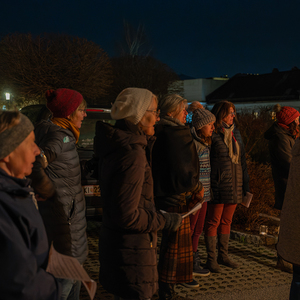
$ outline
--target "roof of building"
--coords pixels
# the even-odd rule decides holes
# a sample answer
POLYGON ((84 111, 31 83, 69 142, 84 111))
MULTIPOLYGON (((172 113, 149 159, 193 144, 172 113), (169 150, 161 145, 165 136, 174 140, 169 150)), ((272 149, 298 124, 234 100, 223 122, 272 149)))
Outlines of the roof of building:
POLYGON ((206 100, 208 104, 215 103, 222 100, 227 100, 233 102, 244 102, 282 100, 280 101, 295 99, 299 99, 300 89, 300 70, 296 68, 291 69, 293 70, 280 72, 275 68, 272 73, 259 75, 247 74, 243 74, 239 73, 232 77, 224 84, 213 92, 206 96, 206 100))

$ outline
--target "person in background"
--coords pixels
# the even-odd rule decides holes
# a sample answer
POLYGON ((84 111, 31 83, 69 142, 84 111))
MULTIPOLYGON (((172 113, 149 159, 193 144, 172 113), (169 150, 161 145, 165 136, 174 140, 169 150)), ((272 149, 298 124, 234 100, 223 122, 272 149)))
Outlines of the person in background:
MULTIPOLYGON (((181 214, 187 212, 189 203, 186 202, 186 196, 192 195, 195 202, 202 200, 203 192, 203 188, 199 180, 199 161, 195 145, 189 127, 185 126, 187 113, 186 108, 187 100, 178 95, 174 94, 165 97, 159 104, 161 112, 160 119, 156 126, 156 141, 153 148, 153 172, 155 201, 158 208, 164 211, 181 214), (198 194, 202 191, 201 195, 198 194)), ((159 274, 159 299, 171 299, 174 295, 174 285, 179 283, 189 288, 194 288, 200 286, 193 278, 193 254, 189 218, 184 218, 183 223, 176 232, 163 230, 158 266, 159 274)))
MULTIPOLYGON (((295 139, 299 136, 299 112, 294 108, 286 106, 282 107, 278 104, 274 106, 274 110, 276 113, 276 117, 277 121, 273 123, 271 127, 265 132, 264 136, 268 141, 268 143, 271 161, 272 173, 275 190, 275 203, 274 208, 281 210, 283 205, 286 188, 292 156, 292 149, 295 143, 295 139)), ((276 268, 292 273, 292 265, 286 262, 280 257, 278 256, 276 268)))
MULTIPOLYGON (((70 89, 62 88, 55 90, 48 90, 46 94, 47 106, 52 113, 53 117, 51 120, 43 120, 35 128, 36 141, 37 145, 41 148, 43 156, 37 159, 34 166, 32 176, 32 185, 39 197, 47 200, 38 202, 41 214, 43 218, 49 241, 59 253, 76 258, 82 265, 87 257, 88 249, 86 231, 85 200, 81 183, 81 171, 78 153, 77 154, 76 144, 79 138, 81 125, 83 120, 86 115, 86 103, 82 95, 78 92, 70 89)), ((70 299, 74 300, 79 299, 81 281, 65 279, 59 279, 62 285, 62 293, 61 300, 70 299)))
POLYGON ((99 254, 100 266, 99 281, 106 290, 114 295, 114 299, 150 299, 158 288, 157 257, 157 231, 163 229, 174 231, 181 225, 182 219, 181 214, 171 213, 163 213, 156 210, 153 195, 153 182, 151 168, 151 154, 154 141, 154 124, 159 120, 157 106, 157 97, 147 89, 135 88, 127 88, 118 95, 111 109, 111 118, 117 120, 115 126, 99 121, 96 125, 96 134, 94 144, 95 155, 99 161, 99 178, 102 197, 104 201, 102 223, 99 239, 99 254))
POLYGON ((204 188, 204 201, 200 210, 195 213, 190 215, 190 222, 193 251, 193 271, 195 275, 206 276, 210 275, 210 271, 207 269, 202 269, 200 266, 200 258, 198 248, 199 238, 203 231, 207 208, 207 204, 211 199, 211 188, 210 179, 211 181, 210 152, 211 138, 214 128, 214 124, 216 120, 215 116, 212 113, 205 109, 197 109, 193 111, 192 122, 193 127, 192 127, 191 131, 197 151, 199 159, 200 167, 199 181, 201 182, 204 188))
POLYGON ((40 150, 35 143, 34 127, 28 118, 19 112, 6 111, 0 113, 0 229, 0 263, 1 269, 0 294, 2 299, 18 300, 27 299, 38 300, 42 299, 49 300, 55 300, 60 298, 60 288, 58 283, 52 275, 46 272, 48 257, 48 243, 46 233, 41 216, 38 210, 37 203, 33 190, 30 186, 30 179, 26 178, 31 172, 36 156, 40 154, 40 150))
POLYGON ((191 128, 192 126, 192 117, 194 110, 203 108, 202 104, 198 101, 193 101, 188 107, 187 111, 188 113, 186 117, 186 124, 190 126, 191 128))
POLYGON ((299 216, 300 212, 300 190, 299 179, 300 157, 300 142, 298 138, 292 150, 292 155, 289 172, 285 195, 281 212, 280 221, 280 229, 277 247, 278 255, 285 261, 293 265, 293 277, 290 290, 290 300, 300 300, 300 251, 299 253, 300 245, 300 220, 299 216))
POLYGON ((212 272, 221 272, 220 264, 233 268, 237 268, 238 264, 231 260, 228 255, 228 247, 232 220, 237 204, 242 202, 243 198, 249 190, 249 179, 243 142, 239 131, 236 126, 237 118, 234 104, 228 101, 221 101, 214 105, 212 112, 216 116, 215 129, 212 135, 212 140, 210 156, 211 166, 211 176, 212 200, 208 203, 205 227, 205 239, 207 251, 207 268, 212 272), (218 257, 216 257, 216 251, 217 235, 218 237, 218 257))

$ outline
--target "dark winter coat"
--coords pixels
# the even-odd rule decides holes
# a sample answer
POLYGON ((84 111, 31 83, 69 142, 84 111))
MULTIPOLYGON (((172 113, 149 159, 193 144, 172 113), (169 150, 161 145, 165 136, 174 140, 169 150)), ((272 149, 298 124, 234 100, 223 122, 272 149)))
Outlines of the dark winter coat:
POLYGON ((48 243, 46 234, 42 219, 37 209, 33 200, 33 191, 29 186, 29 179, 19 179, 9 176, 0 168, 0 267, 1 265, 0 295, 0 299, 23 300, 59 299, 59 290, 58 285, 54 277, 45 271, 47 265, 48 255, 48 243))
POLYGON ((154 190, 157 206, 162 209, 166 209, 170 206, 181 206, 186 204, 185 199, 186 193, 195 191, 196 192, 202 190, 202 185, 199 181, 199 161, 195 145, 190 130, 190 128, 169 117, 165 117, 156 125, 155 132, 157 139, 153 148, 153 168, 154 190))
MULTIPOLYGON (((39 124, 35 130, 36 142, 38 146, 48 154, 48 165, 44 170, 37 159, 33 171, 33 188, 36 184, 35 178, 39 176, 45 183, 49 177, 53 185, 55 193, 51 198, 46 201, 40 201, 39 204, 40 211, 44 221, 48 237, 50 243, 54 241, 54 248, 60 253, 77 258, 80 263, 84 262, 87 256, 88 249, 87 248, 85 207, 85 200, 81 183, 81 172, 79 158, 76 147, 74 135, 70 130, 62 128, 54 124, 50 121, 44 121, 39 124)), ((39 190, 40 186, 35 188, 39 190)))
POLYGON ((268 141, 272 170, 272 174, 274 182, 275 190, 275 208, 281 210, 284 198, 289 172, 290 165, 292 157, 292 148, 295 144, 295 140, 291 133, 286 129, 280 127, 276 121, 265 133, 264 136, 268 141))
POLYGON ((211 204, 234 204, 241 203, 244 195, 249 191, 249 178, 247 170, 246 160, 244 146, 239 130, 235 127, 233 130, 233 134, 239 145, 240 149, 240 153, 239 164, 233 164, 229 155, 229 150, 224 141, 224 136, 223 131, 213 132, 210 156, 211 162, 211 181, 212 197, 211 204))
POLYGON ((297 139, 294 146, 292 150, 292 156, 287 184, 286 191, 280 217, 280 229, 278 242, 277 247, 278 254, 285 260, 293 264, 300 265, 300 217, 299 219, 300 211, 300 189, 299 180, 300 158, 300 140, 297 139))
POLYGON ((96 126, 96 135, 94 143, 95 153, 99 160, 100 187, 104 203, 102 225, 99 241, 99 248, 100 270, 99 281, 107 291, 125 299, 144 299, 151 298, 158 288, 157 259, 157 231, 163 228, 165 224, 165 219, 161 213, 156 212, 153 197, 153 185, 151 169, 149 164, 151 160, 151 144, 155 138, 146 136, 137 126, 123 120, 119 120, 114 127, 99 121, 96 126))

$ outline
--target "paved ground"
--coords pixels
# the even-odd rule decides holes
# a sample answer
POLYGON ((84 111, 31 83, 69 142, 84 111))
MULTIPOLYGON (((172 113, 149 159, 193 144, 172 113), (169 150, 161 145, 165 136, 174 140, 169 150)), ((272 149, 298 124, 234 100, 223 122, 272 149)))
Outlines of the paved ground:
MULTIPOLYGON (((239 241, 230 240, 230 246, 229 251, 232 258, 240 264, 240 268, 235 270, 222 266, 223 272, 219 274, 212 274, 208 277, 200 277, 196 276, 195 279, 200 283, 200 287, 195 289, 188 289, 180 285, 175 288, 178 294, 187 299, 216 300, 228 300, 232 299, 245 300, 255 299, 256 300, 288 300, 289 291, 292 275, 273 268, 276 264, 276 252, 274 248, 243 243, 239 241)), ((88 221, 89 256, 84 266, 91 278, 98 282, 99 263, 98 258, 98 234, 100 226, 100 222, 92 221, 88 221)), ((98 284, 97 292, 94 299, 113 299, 112 295, 108 293, 98 284)), ((203 258, 206 256, 205 251, 204 240, 201 236, 199 244, 199 251, 203 258)), ((85 300, 89 299, 86 291, 82 288, 81 295, 81 299, 85 300)), ((152 299, 158 299, 157 294, 152 299)))

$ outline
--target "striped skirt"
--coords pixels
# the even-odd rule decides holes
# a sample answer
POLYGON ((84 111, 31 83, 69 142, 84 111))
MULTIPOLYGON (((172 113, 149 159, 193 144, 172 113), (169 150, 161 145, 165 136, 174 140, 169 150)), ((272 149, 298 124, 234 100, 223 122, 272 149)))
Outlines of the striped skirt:
MULTIPOLYGON (((187 283, 193 281, 193 256, 191 236, 190 227, 190 221, 188 217, 183 219, 183 223, 176 232, 173 232, 165 230, 162 231, 162 239, 161 243, 158 267, 159 276, 159 280, 166 283, 176 284, 179 283, 187 283)), ((176 207, 171 207, 166 211, 171 212, 182 213, 187 211, 186 206, 178 206, 176 207)))

